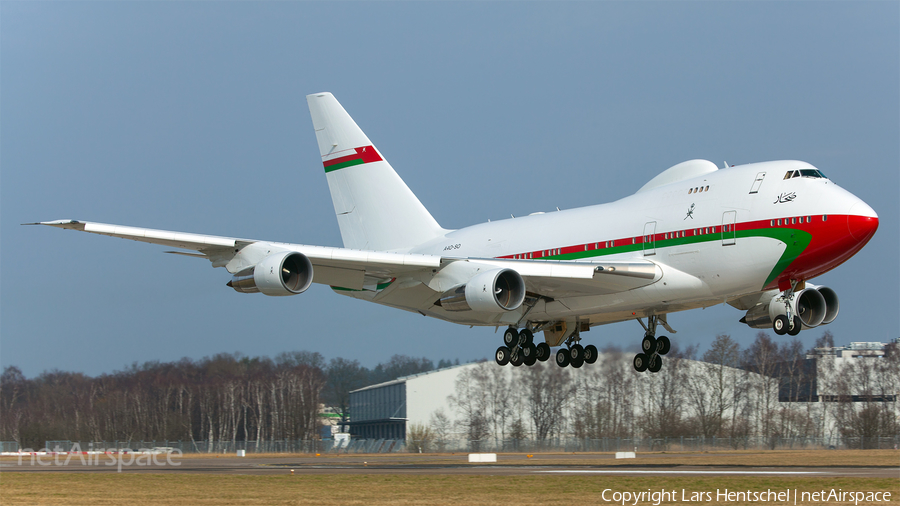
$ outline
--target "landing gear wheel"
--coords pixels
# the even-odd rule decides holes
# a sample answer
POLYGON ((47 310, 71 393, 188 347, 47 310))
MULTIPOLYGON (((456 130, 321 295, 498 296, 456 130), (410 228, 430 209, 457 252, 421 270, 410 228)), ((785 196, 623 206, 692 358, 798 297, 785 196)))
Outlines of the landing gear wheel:
POLYGON ((524 362, 524 355, 520 349, 518 353, 517 353, 512 357, 510 359, 509 363, 515 367, 517 367, 521 366, 524 362))
POLYGON ((648 367, 648 356, 642 353, 638 353, 640 354, 636 354, 633 360, 633 366, 637 372, 644 372, 648 367))
POLYGON ((557 351, 556 355, 556 359, 557 365, 561 367, 565 367, 569 365, 571 358, 569 350, 565 348, 562 348, 557 351))
POLYGON ((532 366, 536 363, 537 359, 535 355, 525 356, 524 359, 523 364, 526 366, 532 366))
POLYGON ((671 345, 669 338, 666 336, 661 336, 657 338, 657 353, 660 355, 665 355, 670 351, 671 345))
POLYGON ((799 334, 802 328, 802 321, 799 316, 794 315, 793 320, 793 326, 786 332, 791 336, 795 336, 799 334))
POLYGON ((648 371, 652 373, 659 372, 662 366, 662 358, 659 356, 657 356, 652 358, 648 367, 648 371))
POLYGON ((773 324, 773 328, 774 332, 778 335, 784 335, 788 332, 789 323, 787 317, 784 315, 778 315, 774 320, 773 324))
POLYGON ((652 353, 656 350, 657 343, 655 338, 651 335, 646 335, 643 339, 641 344, 643 353, 648 355, 652 353))
POLYGON ((569 350, 570 354, 570 363, 573 364, 578 361, 583 363, 584 359, 584 348, 578 344, 573 345, 569 350))
POLYGON ((582 352, 577 358, 573 356, 570 362, 570 366, 574 368, 580 368, 584 363, 584 355, 583 350, 582 352))
POLYGON ((503 337, 504 343, 507 347, 512 347, 518 344, 520 337, 519 332, 514 328, 510 327, 505 330, 503 337))
POLYGON ((584 348, 584 363, 591 364, 595 363, 598 357, 598 352, 597 348, 593 345, 589 345, 584 348))
POLYGON ((497 350, 495 354, 495 359, 498 365, 505 366, 510 360, 511 353, 510 349, 504 346, 500 346, 497 350))
POLYGON ((528 366, 529 359, 531 359, 532 365, 536 359, 537 347, 533 344, 524 344, 520 349, 519 353, 523 355, 524 361, 528 366))
POLYGON ((532 344, 534 340, 534 335, 532 331, 526 328, 519 332, 520 340, 520 344, 532 344))
POLYGON ((551 351, 550 347, 545 341, 536 345, 536 357, 538 361, 544 362, 548 360, 551 355, 551 351))

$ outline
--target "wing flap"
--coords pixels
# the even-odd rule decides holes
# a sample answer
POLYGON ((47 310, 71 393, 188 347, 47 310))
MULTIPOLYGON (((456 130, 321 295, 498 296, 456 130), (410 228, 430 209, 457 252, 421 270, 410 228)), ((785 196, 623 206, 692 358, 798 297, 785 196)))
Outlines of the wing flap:
POLYGON ((588 295, 599 295, 623 292, 651 284, 659 280, 663 274, 661 268, 653 262, 645 260, 612 261, 602 262, 588 262, 492 259, 474 259, 470 261, 516 270, 524 278, 528 291, 554 298, 588 295))

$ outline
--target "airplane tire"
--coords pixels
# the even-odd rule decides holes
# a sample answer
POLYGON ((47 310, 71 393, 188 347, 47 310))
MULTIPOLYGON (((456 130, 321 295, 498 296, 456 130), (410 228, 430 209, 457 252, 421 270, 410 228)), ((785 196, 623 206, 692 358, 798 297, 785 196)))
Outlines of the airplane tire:
POLYGON ((661 336, 657 338, 657 352, 659 355, 663 355, 667 354, 670 350, 671 346, 671 342, 667 336, 661 336))
POLYGON ((795 336, 799 334, 802 328, 802 321, 799 316, 794 316, 793 321, 793 327, 787 331, 788 335, 795 336))
POLYGON ((510 349, 505 346, 500 346, 497 350, 495 354, 495 359, 498 365, 505 366, 510 360, 511 353, 510 349))
POLYGON ((571 367, 576 368, 581 368, 584 363, 584 356, 582 353, 577 359, 575 358, 571 359, 570 364, 571 367))
POLYGON ((524 342, 521 344, 533 344, 534 340, 534 336, 533 332, 526 328, 522 330, 519 334, 520 334, 520 341, 524 338, 524 342))
POLYGON ((570 350, 570 364, 577 362, 584 363, 584 349, 581 345, 577 344, 572 346, 570 350))
POLYGON ((562 348, 557 351, 556 355, 556 359, 557 365, 561 367, 565 367, 569 365, 571 358, 568 348, 562 348))
POLYGON ((525 366, 532 366, 536 363, 537 359, 536 354, 533 354, 525 357, 523 362, 525 366))
POLYGON ((786 315, 777 315, 773 322, 773 328, 774 332, 778 335, 785 335, 788 330, 788 321, 786 315))
POLYGON ((585 363, 590 364, 595 363, 598 357, 598 352, 597 348, 593 345, 589 345, 584 348, 584 359, 585 363))
POLYGON ((633 360, 633 366, 637 372, 644 372, 648 367, 648 358, 646 354, 640 353, 636 354, 633 360))
POLYGON ((648 371, 652 373, 659 372, 662 366, 662 357, 656 356, 651 362, 648 366, 648 371))
POLYGON ((643 353, 648 355, 653 352, 656 348, 657 344, 656 343, 656 339, 652 336, 648 335, 643 338, 641 345, 643 353))
POLYGON ((545 341, 536 345, 536 357, 539 361, 544 362, 548 360, 551 355, 551 351, 550 347, 545 341))
POLYGON ((537 351, 537 347, 533 344, 525 344, 521 346, 520 351, 523 355, 526 360, 530 357, 536 357, 537 351))
POLYGON ((511 347, 517 345, 519 338, 519 332, 515 328, 509 327, 504 333, 503 337, 504 343, 507 347, 511 347))
POLYGON ((517 367, 521 366, 524 362, 524 355, 521 349, 520 349, 518 353, 511 357, 509 363, 515 367, 517 367))

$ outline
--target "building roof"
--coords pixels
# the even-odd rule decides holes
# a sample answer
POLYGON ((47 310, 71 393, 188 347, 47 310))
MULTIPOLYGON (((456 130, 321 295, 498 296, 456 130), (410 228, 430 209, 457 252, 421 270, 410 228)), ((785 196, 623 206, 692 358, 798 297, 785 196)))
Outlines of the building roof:
POLYGON ((421 377, 453 369, 476 365, 482 362, 470 362, 470 363, 455 365, 451 366, 401 377, 389 381, 367 386, 352 391, 349 393, 353 393, 371 389, 378 388, 404 383, 410 379, 421 377))

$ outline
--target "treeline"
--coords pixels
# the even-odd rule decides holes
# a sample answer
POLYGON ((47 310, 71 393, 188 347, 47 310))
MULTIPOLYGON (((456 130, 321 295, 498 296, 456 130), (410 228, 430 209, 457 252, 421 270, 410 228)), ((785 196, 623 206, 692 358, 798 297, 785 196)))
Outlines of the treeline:
POLYGON ((900 399, 900 351, 896 343, 889 344, 883 357, 854 358, 838 368, 830 356, 819 357, 819 364, 805 356, 834 347, 833 337, 827 331, 809 351, 798 341, 775 341, 762 331, 746 349, 727 335, 720 335, 702 355, 695 347, 679 350, 675 346, 665 358, 662 370, 655 374, 637 373, 630 364, 631 355, 614 349, 603 350, 597 363, 576 370, 545 364, 522 368, 476 367, 459 376, 448 410, 435 411, 428 422, 416 425, 414 437, 440 447, 462 438, 469 441, 523 440, 544 441, 549 439, 572 437, 582 439, 712 437, 731 439, 735 445, 750 438, 767 441, 773 448, 778 441, 794 438, 853 438, 894 437, 900 435, 900 399))
MULTIPOLYGON (((96 441, 162 441, 166 440, 263 441, 314 439, 319 438, 321 405, 334 406, 339 414, 346 416, 350 390, 403 376, 432 370, 436 367, 431 360, 397 355, 369 370, 358 362, 339 358, 326 362, 320 353, 293 352, 281 354, 274 358, 221 354, 195 361, 187 358, 171 363, 149 362, 110 374, 90 377, 83 374, 53 370, 28 380, 16 366, 6 367, 0 377, 0 440, 18 442, 20 448, 40 448, 49 440, 96 441)), ((441 360, 438 367, 453 365, 447 360, 441 360)))
MULTIPOLYGON (((596 363, 579 369, 557 367, 551 361, 530 367, 500 367, 489 361, 460 373, 454 396, 415 431, 435 441, 509 439, 542 441, 561 436, 587 439, 691 436, 772 439, 799 437, 854 437, 897 436, 900 432, 897 395, 900 391, 900 352, 896 343, 889 344, 884 357, 851 359, 840 368, 827 356, 817 365, 805 355, 834 347, 833 337, 827 331, 809 351, 798 341, 775 341, 762 331, 745 349, 727 335, 718 336, 708 350, 672 348, 660 373, 637 373, 630 364, 633 355, 607 348, 596 363)), ((397 355, 369 370, 357 361, 338 358, 326 362, 320 353, 292 352, 270 358, 223 354, 198 360, 185 359, 170 363, 150 362, 96 377, 54 370, 27 380, 16 367, 7 367, 0 376, 0 440, 18 442, 21 448, 41 448, 47 440, 98 441, 268 441, 318 439, 323 406, 348 421, 350 390, 452 365, 447 359, 434 364, 430 359, 397 355)))

